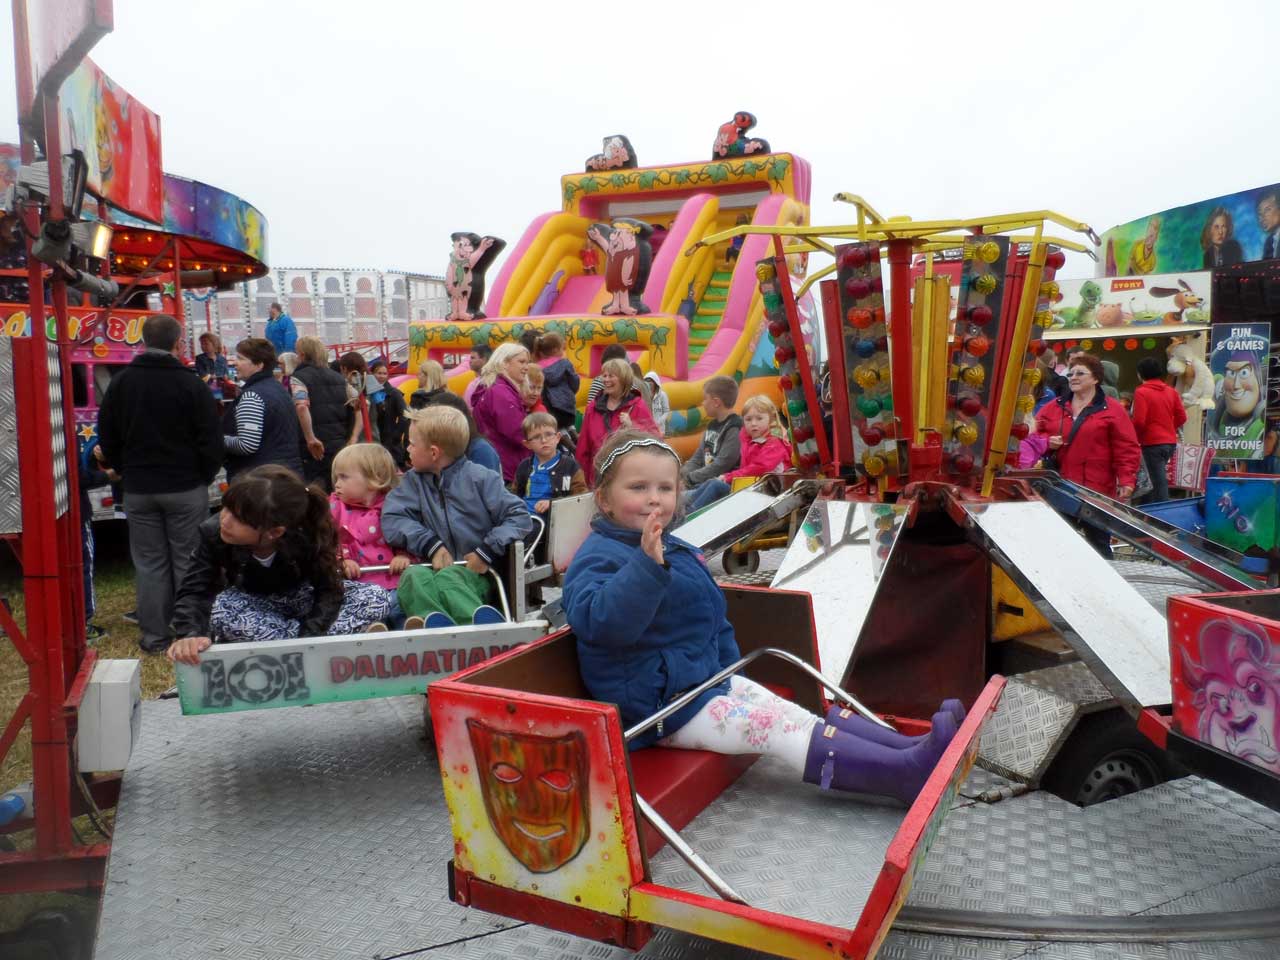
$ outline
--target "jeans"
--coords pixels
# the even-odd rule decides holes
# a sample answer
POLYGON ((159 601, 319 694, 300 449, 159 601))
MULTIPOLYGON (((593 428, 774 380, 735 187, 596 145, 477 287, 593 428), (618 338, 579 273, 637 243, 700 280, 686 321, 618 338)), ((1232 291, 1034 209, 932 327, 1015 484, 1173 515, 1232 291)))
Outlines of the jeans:
POLYGON ((730 494, 731 490, 730 484, 718 478, 711 478, 689 491, 685 508, 690 512, 698 510, 730 494))
POLYGON ((125 492, 125 507, 132 561, 136 572, 138 621, 144 644, 156 645, 173 638, 170 624, 175 596, 187 571, 197 541, 199 524, 210 514, 208 488, 202 485, 187 491, 149 494, 125 492))
POLYGON ((1141 447, 1142 457, 1154 489, 1139 499, 1140 503, 1161 502, 1169 499, 1167 466, 1176 448, 1176 444, 1155 444, 1141 447))

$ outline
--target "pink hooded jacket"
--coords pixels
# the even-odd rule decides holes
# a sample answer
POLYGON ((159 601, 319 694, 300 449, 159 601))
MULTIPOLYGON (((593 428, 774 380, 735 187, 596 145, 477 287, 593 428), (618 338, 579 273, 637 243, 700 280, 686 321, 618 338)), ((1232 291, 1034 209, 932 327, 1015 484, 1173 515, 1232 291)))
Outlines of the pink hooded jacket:
POLYGON ((754 440, 749 437, 747 430, 743 429, 740 433, 741 462, 739 468, 723 475, 722 479, 729 483, 740 477, 758 477, 769 473, 784 471, 792 464, 792 451, 786 440, 770 434, 754 440))

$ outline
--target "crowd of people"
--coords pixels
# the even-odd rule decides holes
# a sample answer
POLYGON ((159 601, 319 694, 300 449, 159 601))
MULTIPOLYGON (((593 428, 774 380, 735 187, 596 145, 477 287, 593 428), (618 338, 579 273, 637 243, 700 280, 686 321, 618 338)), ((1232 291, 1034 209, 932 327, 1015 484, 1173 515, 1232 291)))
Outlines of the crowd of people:
MULTIPOLYGON (((516 540, 528 541, 557 498, 583 494, 597 487, 597 465, 611 438, 626 430, 661 439, 670 410, 658 376, 643 376, 621 346, 606 346, 582 416, 576 409, 581 380, 556 333, 472 350, 469 363, 476 376, 461 395, 450 390, 442 367, 435 359, 422 362, 411 391, 389 384, 387 360, 347 353, 331 366, 321 340, 297 335, 286 315, 274 311, 265 336, 242 339, 226 356, 213 333, 200 335, 194 366, 181 360, 181 326, 170 316, 150 316, 143 327, 143 351, 112 382, 101 405, 97 448, 84 464, 120 484, 138 583, 137 621, 143 650, 191 663, 212 643, 499 621, 490 571, 516 540), (208 488, 221 468, 229 482, 218 516, 210 517, 208 488)), ((720 375, 705 382, 704 404, 709 423, 699 446, 680 472, 684 508, 696 509, 728 493, 734 478, 786 469, 792 458, 777 410, 768 398, 752 397, 738 416, 736 381, 720 375)))

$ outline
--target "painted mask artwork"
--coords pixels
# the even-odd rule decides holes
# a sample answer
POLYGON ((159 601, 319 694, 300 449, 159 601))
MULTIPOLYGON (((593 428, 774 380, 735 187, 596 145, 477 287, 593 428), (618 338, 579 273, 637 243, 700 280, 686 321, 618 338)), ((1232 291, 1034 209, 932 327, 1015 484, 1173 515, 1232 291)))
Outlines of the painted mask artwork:
POLYGON ((605 273, 605 287, 611 298, 601 311, 606 315, 632 315, 649 312, 648 306, 643 303, 642 296, 652 264, 652 250, 648 239, 653 231, 652 225, 632 218, 617 218, 611 224, 595 223, 587 231, 587 237, 604 252, 606 258, 605 273))
POLYGON ((1248 625, 1225 620, 1214 620, 1204 624, 1199 637, 1200 663, 1193 662, 1185 650, 1180 650, 1182 679, 1193 694, 1191 703, 1198 713, 1196 736, 1207 744, 1269 771, 1280 773, 1280 664, 1270 641, 1248 625))
POLYGON ((559 869, 579 854, 589 835, 588 784, 588 761, 584 737, 578 732, 556 738, 502 731, 474 719, 466 720, 479 775, 484 803, 492 828, 515 859, 533 873, 550 873, 559 869))

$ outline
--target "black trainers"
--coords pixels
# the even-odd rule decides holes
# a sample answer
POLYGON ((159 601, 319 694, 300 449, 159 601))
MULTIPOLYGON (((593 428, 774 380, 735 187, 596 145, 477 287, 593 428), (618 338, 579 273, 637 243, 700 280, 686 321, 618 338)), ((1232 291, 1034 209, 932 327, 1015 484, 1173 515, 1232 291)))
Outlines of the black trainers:
POLYGON ((86 644, 93 645, 102 640, 106 639, 109 635, 107 631, 101 627, 93 623, 87 623, 85 629, 85 634, 86 644))
POLYGON ((121 619, 128 623, 135 625, 139 624, 136 608, 135 610, 127 612, 121 615, 121 619))
POLYGON ((156 641, 151 641, 143 640, 139 641, 139 646, 145 653, 163 655, 175 640, 171 637, 156 641))

